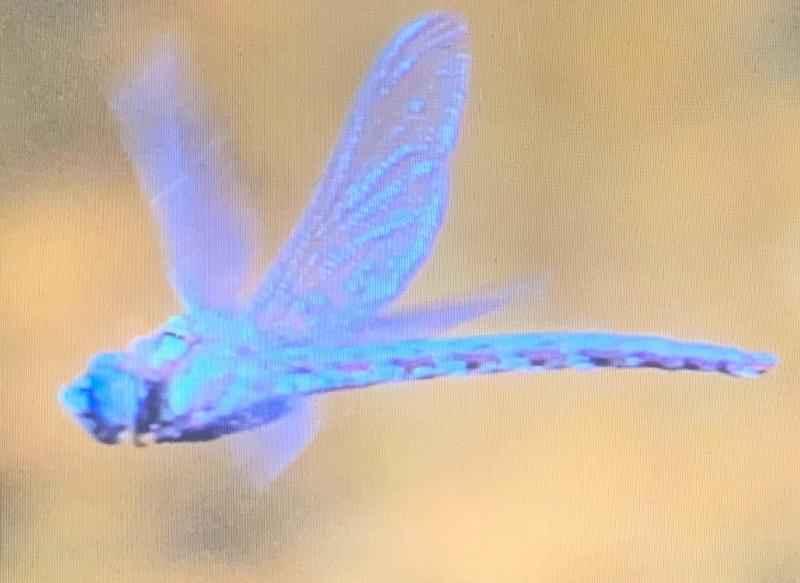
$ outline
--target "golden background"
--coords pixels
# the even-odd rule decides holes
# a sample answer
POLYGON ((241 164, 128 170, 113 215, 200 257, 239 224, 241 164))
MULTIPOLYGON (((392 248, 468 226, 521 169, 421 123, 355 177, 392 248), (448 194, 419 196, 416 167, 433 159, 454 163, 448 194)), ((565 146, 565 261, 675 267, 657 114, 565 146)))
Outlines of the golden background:
POLYGON ((800 5, 788 2, 450 2, 445 5, 416 2, 20 2, 1 1, 0 12, 0 579, 12 581, 388 581, 433 582, 514 581, 800 581, 800 358, 800 33, 800 5), (450 210, 435 251, 407 295, 409 303, 462 296, 489 284, 542 275, 543 289, 512 309, 458 329, 458 333, 585 329, 656 333, 775 351, 783 360, 780 369, 755 382, 714 375, 636 371, 566 372, 435 381, 327 396, 321 435, 293 467, 266 491, 253 490, 219 443, 138 448, 95 444, 61 409, 56 394, 97 351, 120 348, 180 309, 163 275, 156 232, 105 105, 108 93, 158 34, 173 33, 185 43, 210 101, 235 144, 263 227, 264 266, 301 214, 337 135, 351 98, 382 45, 402 24, 435 7, 464 12, 472 28, 473 75, 460 146, 454 158, 450 210))

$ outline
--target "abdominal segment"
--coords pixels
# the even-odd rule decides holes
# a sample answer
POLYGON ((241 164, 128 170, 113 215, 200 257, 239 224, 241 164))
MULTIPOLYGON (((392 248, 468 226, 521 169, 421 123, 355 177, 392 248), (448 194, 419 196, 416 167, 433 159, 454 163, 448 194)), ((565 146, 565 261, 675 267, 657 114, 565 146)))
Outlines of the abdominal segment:
POLYGON ((599 368, 651 368, 673 371, 716 372, 743 378, 756 377, 777 365, 777 358, 770 354, 753 352, 710 344, 685 342, 658 337, 590 333, 546 333, 412 341, 392 344, 333 348, 293 348, 282 351, 282 370, 278 392, 306 394, 385 383, 419 380, 443 376, 462 376, 491 374, 505 372, 537 372, 562 369, 592 370, 599 368))

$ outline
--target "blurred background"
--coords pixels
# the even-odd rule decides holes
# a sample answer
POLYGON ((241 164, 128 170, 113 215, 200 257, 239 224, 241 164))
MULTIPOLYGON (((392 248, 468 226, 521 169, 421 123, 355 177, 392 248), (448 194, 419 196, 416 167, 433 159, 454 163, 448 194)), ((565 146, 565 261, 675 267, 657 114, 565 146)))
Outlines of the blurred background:
POLYGON ((0 16, 0 579, 11 581, 669 581, 800 581, 800 357, 800 49, 800 5, 796 2, 613 2, 607 1, 309 2, 65 2, 1 0, 0 16), (249 201, 262 223, 262 263, 265 267, 304 209, 358 86, 385 41, 403 24, 424 12, 442 7, 463 12, 472 28, 473 75, 460 145, 454 157, 450 212, 431 259, 403 300, 409 304, 463 296, 485 286, 540 275, 547 287, 510 309, 454 331, 460 333, 592 329, 661 334, 773 351, 782 358, 781 368, 754 382, 715 375, 637 371, 566 372, 436 381, 331 395, 323 399, 324 421, 319 438, 270 489, 256 491, 230 460, 224 443, 139 448, 97 445, 61 411, 56 391, 83 371, 89 357, 100 350, 121 348, 180 309, 163 274, 156 232, 105 105, 110 86, 126 75, 157 35, 173 34, 184 43, 220 125, 226 128, 254 197, 249 201))

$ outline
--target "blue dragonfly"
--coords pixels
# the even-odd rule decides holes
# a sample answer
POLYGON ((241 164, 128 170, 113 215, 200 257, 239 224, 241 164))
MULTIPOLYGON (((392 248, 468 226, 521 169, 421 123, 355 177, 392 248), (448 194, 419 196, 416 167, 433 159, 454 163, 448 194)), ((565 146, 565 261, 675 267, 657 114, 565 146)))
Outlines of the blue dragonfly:
POLYGON ((61 403, 96 440, 111 445, 127 435, 135 444, 203 441, 260 427, 273 432, 263 436, 261 480, 264 484, 279 474, 311 442, 318 427, 310 397, 331 391, 439 377, 563 369, 632 368, 720 372, 737 377, 753 378, 778 364, 770 354, 658 337, 586 332, 529 333, 462 338, 431 338, 447 327, 495 308, 508 301, 508 293, 403 312, 389 309, 428 256, 444 216, 448 192, 448 160, 455 147, 466 97, 470 62, 467 26, 458 15, 434 12, 405 25, 385 47, 362 86, 308 210, 254 292, 246 291, 256 230, 237 199, 243 193, 221 139, 212 131, 196 88, 189 82, 181 57, 169 41, 158 43, 147 62, 115 90, 111 103, 126 147, 160 228, 170 281, 186 309, 149 335, 133 341, 125 351, 101 353, 91 360, 87 373, 61 392, 61 403))

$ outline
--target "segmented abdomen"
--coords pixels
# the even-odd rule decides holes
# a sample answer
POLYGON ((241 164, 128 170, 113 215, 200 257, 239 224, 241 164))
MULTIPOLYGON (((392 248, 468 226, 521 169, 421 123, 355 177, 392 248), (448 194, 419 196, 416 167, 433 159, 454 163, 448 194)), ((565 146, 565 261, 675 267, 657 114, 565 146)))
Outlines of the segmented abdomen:
POLYGON ((709 344, 683 342, 661 337, 629 336, 598 333, 540 333, 481 337, 408 341, 392 344, 326 348, 307 347, 283 349, 272 355, 281 365, 278 392, 306 394, 383 383, 418 380, 442 376, 462 376, 518 371, 532 372, 558 369, 633 368, 718 372, 738 377, 753 378, 776 366, 778 360, 774 355, 709 344))

